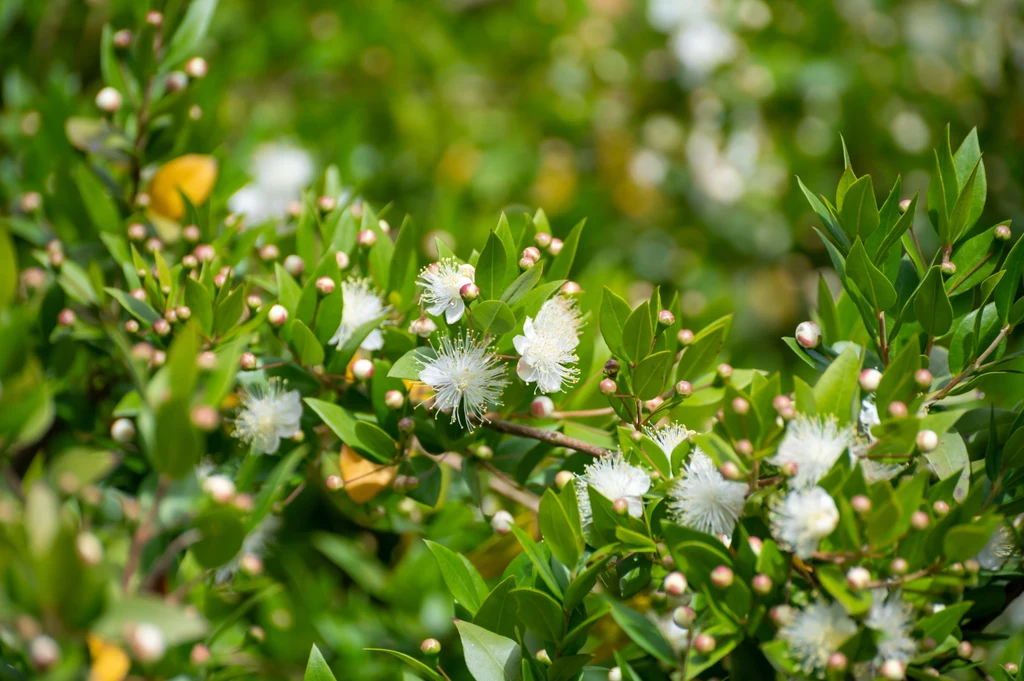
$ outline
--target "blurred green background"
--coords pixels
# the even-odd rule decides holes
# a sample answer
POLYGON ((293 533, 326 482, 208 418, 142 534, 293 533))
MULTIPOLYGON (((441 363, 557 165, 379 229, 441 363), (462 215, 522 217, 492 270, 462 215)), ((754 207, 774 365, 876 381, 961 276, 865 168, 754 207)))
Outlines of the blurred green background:
MULTIPOLYGON (((844 166, 839 133, 844 134, 856 172, 873 174, 876 195, 885 196, 901 171, 907 196, 927 185, 932 149, 948 121, 955 141, 978 126, 990 191, 982 223, 1012 218, 1019 232, 1024 174, 1024 3, 1012 0, 762 2, 758 0, 222 0, 203 50, 211 73, 188 89, 198 117, 166 150, 213 152, 223 164, 214 200, 222 202, 246 182, 250 156, 263 142, 284 140, 309 150, 319 170, 336 163, 346 184, 379 207, 391 201, 393 225, 407 212, 429 233, 447 232, 461 255, 481 245, 501 210, 514 217, 543 207, 559 236, 585 216, 589 221, 576 261, 579 280, 594 297, 603 283, 637 298, 650 292, 638 278, 679 291, 685 319, 696 328, 728 312, 737 313, 728 350, 737 366, 778 367, 795 361, 782 341, 813 305, 819 268, 828 260, 794 175, 815 191, 831 193, 844 166)), ((361 518, 362 525, 389 528, 372 535, 313 491, 290 505, 267 571, 287 587, 255 602, 249 616, 268 631, 264 646, 285 670, 303 662, 311 639, 322 640, 343 665, 358 665, 360 679, 396 678, 391 661, 360 652, 367 645, 413 651, 422 637, 450 635, 451 601, 423 544, 402 533, 403 523, 417 522, 389 505, 386 520, 361 518), (346 576, 324 565, 307 532, 333 531, 332 547, 317 546, 346 576)), ((10 214, 25 191, 65 193, 75 151, 62 131, 69 115, 95 115, 92 97, 99 88, 99 36, 104 24, 133 29, 151 5, 173 15, 181 0, 0 0, 0 201, 10 214)), ((501 566, 508 557, 485 523, 466 506, 453 505, 432 518, 427 535, 501 566)), ((237 608, 244 594, 223 593, 225 614, 237 608)), ((927 250, 929 229, 918 224, 927 250)))

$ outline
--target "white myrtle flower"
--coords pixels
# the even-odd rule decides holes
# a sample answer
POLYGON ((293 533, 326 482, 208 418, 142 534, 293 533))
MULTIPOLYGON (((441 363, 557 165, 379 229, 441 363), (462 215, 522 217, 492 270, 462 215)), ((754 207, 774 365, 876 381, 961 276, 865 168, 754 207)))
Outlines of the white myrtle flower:
POLYGON ((446 258, 423 269, 417 282, 423 289, 421 299, 430 314, 437 316, 444 314, 447 324, 454 324, 462 318, 466 307, 461 294, 462 287, 467 284, 474 283, 475 271, 473 266, 460 264, 452 258, 446 258))
POLYGON ((239 572, 242 556, 251 555, 260 558, 264 557, 269 546, 273 541, 282 524, 281 520, 277 515, 268 514, 246 535, 238 552, 229 562, 217 569, 216 576, 216 581, 220 583, 228 581, 239 572))
POLYGON ((852 433, 849 427, 840 428, 833 416, 825 419, 800 415, 789 422, 785 435, 775 455, 768 460, 773 464, 780 467, 788 463, 795 463, 798 471, 792 480, 793 486, 802 487, 814 485, 828 472, 852 442, 852 433))
POLYGON ((985 547, 975 556, 981 567, 987 570, 1000 570, 1012 558, 1016 551, 1015 538, 1013 533, 1004 523, 1000 523, 993 533, 985 547))
POLYGON ((680 478, 675 483, 669 494, 669 513, 675 522, 699 531, 715 535, 731 534, 742 512, 748 487, 745 483, 727 480, 719 471, 710 457, 697 447, 693 453, 680 478))
POLYGON ((802 559, 810 558, 817 549, 820 541, 831 534, 835 529, 839 521, 839 513, 835 502, 827 492, 820 487, 815 486, 810 488, 792 490, 772 512, 772 532, 778 542, 784 549, 794 553, 802 559))
POLYGON ((312 157, 304 149, 285 143, 268 143, 257 148, 253 156, 250 170, 253 181, 240 189, 228 199, 229 211, 246 216, 249 225, 260 225, 272 220, 282 220, 287 217, 290 203, 301 198, 302 192, 312 181, 314 170, 312 157))
MULTIPOLYGON (((340 349, 360 326, 378 318, 387 313, 389 309, 369 279, 352 277, 341 283, 343 304, 341 320, 339 327, 328 343, 340 349)), ((371 351, 381 349, 384 343, 383 332, 379 329, 373 329, 360 344, 361 349, 371 351)))
POLYGON ((643 496, 651 487, 651 478, 643 469, 628 463, 619 452, 598 458, 585 467, 584 473, 576 477, 575 481, 578 504, 584 529, 588 528, 592 521, 592 510, 588 491, 588 487, 592 487, 603 496, 611 501, 623 499, 627 502, 629 515, 639 519, 643 514, 643 496))
POLYGON ((675 449, 685 441, 686 441, 696 432, 690 430, 683 425, 675 422, 672 422, 657 428, 648 427, 644 430, 644 434, 658 445, 670 465, 671 463, 672 455, 675 449))
POLYGON ((872 605, 865 622, 866 626, 880 633, 877 643, 877 654, 873 662, 878 669, 886 660, 895 659, 905 665, 917 653, 917 643, 911 635, 915 625, 913 607, 904 600, 899 590, 887 593, 885 589, 876 589, 872 591, 873 598, 872 605))
POLYGON ((498 404, 502 391, 507 384, 506 369, 494 355, 488 351, 486 343, 478 342, 468 334, 460 336, 443 338, 436 350, 436 357, 425 362, 419 374, 419 380, 434 390, 434 406, 440 411, 451 414, 451 421, 472 430, 475 425, 473 421, 482 419, 489 405, 498 404))
POLYGON ((779 637, 789 645, 789 653, 801 671, 808 674, 820 674, 826 670, 828 657, 839 649, 857 630, 857 625, 846 613, 841 603, 827 603, 819 600, 812 603, 796 614, 792 621, 779 629, 779 637))
POLYGON ((581 317, 573 299, 558 295, 545 302, 535 318, 526 317, 522 334, 514 338, 513 345, 521 357, 517 365, 517 373, 525 383, 537 383, 537 390, 544 393, 558 392, 578 379, 579 371, 574 365, 578 360, 575 350, 579 343, 579 328, 581 324, 581 317))
POLYGON ((277 451, 281 439, 290 437, 299 430, 302 411, 301 395, 297 390, 285 391, 283 382, 275 376, 265 386, 257 384, 241 392, 241 410, 234 422, 234 436, 251 445, 255 451, 269 454, 277 451))

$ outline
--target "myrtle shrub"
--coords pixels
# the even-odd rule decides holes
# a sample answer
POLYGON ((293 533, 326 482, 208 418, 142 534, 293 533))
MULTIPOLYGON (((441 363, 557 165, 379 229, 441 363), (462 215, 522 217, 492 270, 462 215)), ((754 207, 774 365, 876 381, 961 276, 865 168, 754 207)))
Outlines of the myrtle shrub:
MULTIPOLYGON (((904 198, 899 179, 879 207, 870 176, 856 176, 844 144, 845 169, 833 199, 799 185, 817 216, 835 277, 819 281, 817 314, 784 340, 808 367, 791 376, 722 362, 732 318, 686 329, 678 294, 660 290, 634 306, 608 288, 591 296, 569 277, 588 268, 576 258, 583 222, 555 237, 545 213, 500 218, 480 250, 459 254, 345 189, 334 167, 316 179, 280 149, 255 184, 223 203, 216 193, 218 159, 190 152, 188 86, 209 68, 194 52, 216 3, 195 0, 172 29, 153 11, 135 32, 103 30, 101 65, 107 86, 94 95, 97 114, 68 117, 63 133, 78 153, 74 166, 54 168, 52 182, 24 194, 0 228, 0 571, 0 677, 17 679, 290 678, 307 658, 306 680, 334 679, 329 662, 352 640, 364 641, 372 659, 394 658, 414 678, 442 681, 567 681, 579 679, 1018 678, 1022 587, 1017 519, 1024 513, 1024 422, 1016 328, 1024 317, 1024 247, 1006 224, 980 223, 988 186, 975 131, 953 151, 948 131, 940 140, 926 197, 904 198), (456 634, 405 609, 432 570, 439 571, 456 634), (394 628, 360 633, 363 620, 323 617, 333 606, 364 614, 386 605, 394 628), (331 522, 292 511, 312 497, 328 500, 331 522), (313 553, 337 566, 331 574, 306 568, 313 553), (345 581, 347 603, 337 603, 333 581, 345 581)), ((340 678, 376 678, 378 670, 335 666, 340 678)))

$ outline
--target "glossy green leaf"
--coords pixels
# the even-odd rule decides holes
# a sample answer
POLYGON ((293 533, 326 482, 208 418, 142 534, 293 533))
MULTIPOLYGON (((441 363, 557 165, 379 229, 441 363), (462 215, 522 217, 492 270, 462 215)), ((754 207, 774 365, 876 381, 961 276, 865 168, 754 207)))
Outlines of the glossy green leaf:
POLYGON ((635 369, 633 375, 633 382, 634 394, 643 400, 649 400, 659 396, 664 390, 674 361, 675 353, 668 351, 662 351, 649 356, 642 360, 635 369))
POLYGON ((481 330, 494 335, 500 335, 513 330, 516 325, 515 316, 507 304, 499 300, 487 300, 479 303, 472 309, 472 317, 475 325, 481 330))
POLYGON ((313 643, 310 653, 304 675, 303 681, 336 681, 336 678, 324 659, 317 646, 313 643))
POLYGON ((569 568, 574 568, 578 562, 583 549, 583 539, 578 526, 573 523, 560 498, 553 490, 547 489, 541 499, 539 509, 538 520, 542 534, 553 555, 562 563, 569 568))
POLYGON ((886 311, 896 303, 897 297, 895 289, 882 272, 871 261, 863 244, 857 239, 852 247, 846 261, 846 276, 855 283, 858 289, 872 305, 876 311, 886 311))
POLYGON ((503 290, 506 278, 507 259, 504 245, 496 233, 492 231, 477 262, 476 268, 475 281, 480 290, 481 298, 486 301, 497 299, 503 290))
POLYGON ((521 647, 513 640, 493 633, 468 622, 456 620, 455 624, 461 637, 466 665, 474 681, 518 681, 521 677, 521 647))

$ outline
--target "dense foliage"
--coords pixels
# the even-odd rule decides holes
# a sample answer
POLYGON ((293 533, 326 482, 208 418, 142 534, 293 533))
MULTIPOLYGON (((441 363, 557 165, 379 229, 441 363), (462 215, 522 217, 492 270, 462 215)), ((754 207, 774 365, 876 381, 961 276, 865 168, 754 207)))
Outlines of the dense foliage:
MULTIPOLYGON (((1019 519, 1024 511, 1024 394, 1018 326, 1024 318, 1024 240, 986 218, 990 179, 976 129, 954 145, 947 126, 928 157, 928 181, 896 177, 881 202, 862 167, 859 128, 835 149, 843 165, 835 192, 820 193, 832 174, 811 172, 775 198, 806 201, 829 269, 816 279, 816 310, 781 342, 799 369, 776 372, 771 349, 735 367, 728 361, 734 317, 694 310, 695 281, 635 282, 594 255, 615 228, 575 218, 559 183, 534 185, 539 209, 493 212, 485 231, 448 222, 444 209, 414 219, 367 197, 406 188, 422 206, 422 180, 361 178, 356 154, 320 174, 307 152, 281 141, 255 149, 251 168, 213 144, 238 133, 204 115, 220 94, 202 50, 217 10, 236 20, 247 7, 197 0, 153 10, 119 7, 120 24, 96 22, 100 83, 86 94, 60 67, 34 82, 15 67, 6 72, 3 191, 10 199, 0 233, 0 679, 237 678, 417 678, 432 681, 869 678, 1017 679, 1024 651, 1019 519)), ((698 163, 678 186, 710 194, 710 224, 730 210, 737 248, 748 248, 757 195, 719 195, 732 175, 706 155, 709 185, 698 163)), ((687 78, 707 78, 730 67, 721 50, 736 36, 702 51, 676 50, 687 78)), ((475 150, 461 149, 435 180, 500 191, 467 170, 475 150)), ((652 1, 647 18, 682 35, 698 20, 652 1)), ((537 97, 539 109, 518 122, 588 116, 584 100, 576 113, 537 97)), ((383 79, 392 71, 391 54, 359 52, 364 75, 383 79)), ((429 128, 430 108, 405 91, 406 125, 429 128)), ((434 26, 435 13, 382 3, 357 15, 391 12, 434 26)), ((643 195, 652 217, 670 209, 636 186, 615 209, 628 214, 643 195)), ((47 18, 0 3, 0 29, 47 18)), ((767 6, 748 1, 735 19, 753 31, 767 6)), ((615 84, 616 60, 605 54, 601 79, 615 84)), ((655 156, 642 156, 635 181, 653 169, 655 156)), ((618 11, 611 1, 596 14, 608 24, 618 11)), ((782 306, 791 290, 769 289, 782 306)))

